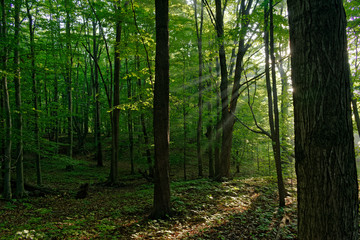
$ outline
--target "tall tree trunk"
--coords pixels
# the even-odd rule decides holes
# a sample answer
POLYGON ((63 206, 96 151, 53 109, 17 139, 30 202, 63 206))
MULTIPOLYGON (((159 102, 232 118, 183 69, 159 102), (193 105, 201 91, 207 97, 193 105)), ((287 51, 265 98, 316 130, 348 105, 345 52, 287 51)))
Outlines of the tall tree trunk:
MULTIPOLYGON (((145 149, 148 167, 149 175, 151 177, 155 176, 154 175, 154 169, 152 159, 151 157, 150 144, 147 128, 146 129, 145 115, 143 111, 141 111, 140 116, 141 129, 142 129, 144 139, 145 149)), ((137 71, 140 71, 140 59, 138 55, 136 58, 137 71)), ((140 91, 141 91, 142 87, 142 82, 140 78, 138 78, 138 80, 137 84, 140 91)), ((143 98, 142 94, 139 94, 139 100, 143 102, 143 98)))
MULTIPOLYGON (((113 92, 114 96, 113 100, 112 123, 112 153, 110 174, 109 179, 110 183, 114 184, 118 178, 118 170, 119 148, 119 117, 120 111, 117 107, 120 103, 120 70, 121 66, 120 57, 120 45, 121 39, 122 23, 121 19, 117 19, 116 20, 116 34, 115 51, 114 68, 114 88, 113 92)), ((119 18, 119 13, 121 10, 120 3, 122 2, 119 0, 116 3, 116 13, 115 15, 119 18)))
POLYGON ((101 136, 101 117, 100 96, 100 89, 99 84, 98 67, 97 69, 98 61, 98 48, 96 30, 96 21, 94 18, 93 23, 93 50, 94 70, 93 68, 94 74, 94 82, 95 104, 95 142, 96 152, 95 157, 97 162, 97 166, 102 167, 103 165, 103 158, 104 158, 103 154, 101 136))
MULTIPOLYGON (((134 143, 133 130, 133 126, 132 113, 130 108, 127 109, 128 125, 128 132, 129 144, 130 156, 131 170, 130 174, 135 174, 134 165, 134 143)), ((132 88, 131 79, 128 74, 129 74, 128 65, 128 60, 126 57, 125 62, 125 63, 127 78, 127 86, 128 102, 131 103, 132 95, 132 88)))
POLYGON ((288 79, 286 73, 284 69, 283 63, 281 60, 281 56, 279 59, 280 62, 277 65, 278 71, 280 75, 282 88, 281 90, 281 94, 280 119, 281 117, 280 124, 280 128, 284 130, 281 134, 281 142, 285 143, 285 150, 287 144, 286 144, 288 133, 286 129, 286 122, 288 118, 289 110, 289 102, 290 102, 289 98, 289 94, 288 92, 289 88, 288 79))
POLYGON ((290 35, 290 43, 292 55, 291 63, 292 69, 295 133, 295 147, 298 199, 298 239, 358 239, 358 187, 354 148, 353 130, 351 112, 350 72, 348 62, 346 28, 347 23, 342 0, 288 0, 290 35))
POLYGON ((33 101, 34 111, 34 123, 35 143, 36 147, 35 154, 36 158, 35 160, 37 181, 37 185, 40 186, 42 185, 41 165, 40 162, 41 158, 40 153, 40 148, 39 125, 38 102, 37 80, 36 78, 35 55, 35 47, 34 34, 35 28, 33 25, 33 19, 31 14, 30 11, 29 1, 27 0, 26 3, 27 12, 28 18, 29 29, 30 39, 30 45, 31 67, 31 76, 33 83, 33 89, 34 97, 33 101))
MULTIPOLYGON (((230 175, 231 151, 232 146, 233 128, 235 121, 234 115, 236 110, 237 102, 239 96, 240 82, 241 76, 243 69, 243 59, 247 50, 251 46, 245 45, 245 38, 250 21, 249 14, 250 16, 250 9, 252 8, 253 0, 248 0, 245 4, 245 0, 241 0, 241 27, 238 45, 238 50, 236 58, 234 80, 231 95, 231 101, 228 100, 228 79, 227 81, 228 76, 226 67, 225 52, 224 45, 220 46, 219 55, 220 59, 221 77, 221 87, 220 85, 222 104, 222 130, 221 161, 219 174, 216 178, 219 180, 224 177, 229 179, 230 175)), ((223 18, 221 9, 221 1, 216 0, 216 18, 218 38, 223 38, 223 18)))
POLYGON ((226 63, 226 56, 224 42, 224 31, 223 12, 222 7, 221 0, 215 0, 216 8, 216 24, 217 36, 219 43, 219 55, 221 75, 220 91, 221 101, 221 111, 222 139, 221 152, 220 154, 221 164, 219 164, 219 175, 215 177, 219 179, 223 177, 230 177, 230 152, 227 148, 231 148, 230 131, 228 121, 230 115, 228 109, 229 102, 228 95, 228 75, 226 63))
MULTIPOLYGON (((3 96, 5 115, 6 120, 5 121, 6 126, 5 131, 5 149, 3 166, 4 172, 3 186, 4 188, 3 196, 6 200, 10 200, 12 198, 11 181, 11 159, 12 137, 12 123, 10 106, 8 86, 7 79, 7 75, 2 73, 2 82, 3 96)), ((1 40, 2 48, 1 55, 2 67, 4 71, 7 71, 8 52, 7 25, 7 18, 6 14, 7 12, 7 8, 5 4, 5 0, 1 0, 1 10, 2 16, 1 23, 2 21, 1 28, 1 40)))
POLYGON ((284 208, 285 204, 285 200, 286 192, 283 179, 281 162, 280 141, 280 124, 279 119, 278 100, 277 96, 276 73, 275 59, 274 46, 274 39, 273 8, 273 1, 271 0, 269 1, 270 23, 270 52, 271 58, 272 80, 273 103, 274 109, 274 131, 271 131, 274 133, 272 141, 275 146, 274 147, 275 160, 277 175, 278 188, 279 196, 279 206, 284 208))
MULTIPOLYGON (((52 126, 52 134, 54 138, 55 139, 51 139, 56 143, 56 145, 54 153, 58 155, 59 145, 59 129, 60 131, 59 122, 58 112, 59 100, 58 79, 58 71, 56 67, 54 70, 54 83, 53 102, 53 106, 51 109, 51 115, 53 119, 54 117, 54 123, 52 126)), ((52 46, 52 57, 57 60, 56 48, 55 39, 60 32, 60 21, 61 20, 57 19, 56 29, 56 33, 52 35, 52 40, 51 38, 52 46)), ((50 15, 50 21, 52 21, 52 15, 50 15)))
POLYGON ((169 4, 168 0, 155 0, 156 26, 156 47, 155 70, 154 106, 154 121, 153 119, 154 131, 155 157, 154 192, 154 202, 151 217, 156 218, 165 218, 170 215, 171 210, 170 201, 170 180, 169 173, 170 169, 169 162, 169 33, 168 29, 169 13, 169 4))
MULTIPOLYGON (((185 182, 187 179, 187 150, 188 152, 187 145, 187 117, 187 110, 186 108, 188 103, 186 98, 184 95, 182 107, 183 119, 183 175, 185 182)), ((186 57, 184 53, 183 58, 183 75, 182 73, 183 81, 183 85, 182 83, 183 89, 183 94, 187 93, 186 92, 186 57)))
POLYGON ((198 169, 198 175, 199 177, 203 177, 203 173, 202 152, 201 146, 202 130, 202 126, 203 104, 203 78, 203 63, 202 44, 203 22, 204 8, 203 3, 201 0, 200 20, 200 24, 198 21, 197 5, 197 0, 194 0, 195 20, 195 24, 197 37, 198 55, 199 66, 198 73, 198 89, 199 93, 198 102, 198 112, 199 118, 198 116, 197 133, 197 147, 198 169))
MULTIPOLYGON (((213 134, 213 126, 212 109, 212 105, 211 101, 208 101, 207 104, 208 116, 209 120, 206 127, 206 135, 208 142, 207 152, 208 156, 209 164, 209 178, 214 178, 215 174, 214 166, 213 147, 214 143, 212 142, 214 141, 213 134)), ((207 82, 207 88, 210 89, 211 89, 213 78, 212 80, 212 76, 207 82)), ((212 67, 210 63, 209 68, 210 77, 212 74, 212 67)))
POLYGON ((15 17, 14 44, 14 72, 15 94, 15 98, 16 112, 14 122, 14 126, 17 131, 18 135, 16 150, 16 192, 15 194, 17 198, 22 198, 25 193, 24 184, 23 161, 23 130, 22 111, 21 90, 20 67, 19 57, 20 45, 20 12, 22 0, 15 0, 15 12, 14 19, 15 17))
POLYGON ((65 0, 66 16, 66 77, 65 75, 67 90, 68 112, 68 142, 69 146, 68 151, 68 155, 71 159, 73 155, 73 119, 72 114, 73 116, 72 92, 72 60, 71 45, 70 20, 71 22, 70 15, 70 9, 71 7, 69 3, 70 0, 65 0))
MULTIPOLYGON (((215 135, 214 154, 214 177, 215 177, 219 176, 220 172, 220 156, 221 136, 221 117, 220 100, 221 96, 218 90, 216 90, 216 111, 217 113, 216 118, 215 135)), ((216 58, 216 70, 217 80, 220 76, 220 67, 218 58, 216 58)), ((218 89, 218 85, 216 88, 218 89)))

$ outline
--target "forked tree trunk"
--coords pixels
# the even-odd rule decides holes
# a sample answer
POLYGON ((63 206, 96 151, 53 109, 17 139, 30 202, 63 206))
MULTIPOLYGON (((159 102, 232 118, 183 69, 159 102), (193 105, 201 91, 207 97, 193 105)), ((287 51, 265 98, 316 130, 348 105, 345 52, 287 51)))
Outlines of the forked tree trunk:
POLYGON ((288 0, 290 35, 290 43, 292 55, 291 63, 292 69, 295 133, 295 147, 298 199, 298 239, 336 239, 353 240, 358 239, 358 187, 354 148, 353 129, 351 111, 350 73, 348 61, 345 11, 341 0, 288 0))
POLYGON ((230 115, 228 109, 229 100, 228 97, 228 75, 226 61, 226 56, 224 42, 224 30, 223 11, 222 7, 221 0, 215 0, 216 10, 216 17, 217 37, 219 41, 219 53, 220 67, 221 81, 220 85, 221 107, 221 115, 222 137, 222 145, 220 156, 221 163, 219 165, 219 170, 218 174, 216 178, 220 179, 223 177, 230 177, 230 152, 227 148, 231 149, 231 145, 229 145, 229 140, 231 141, 228 134, 230 134, 228 120, 230 115))
MULTIPOLYGON (((221 161, 219 175, 216 176, 217 180, 221 180, 222 177, 229 178, 230 176, 231 150, 232 146, 233 128, 235 121, 235 114, 237 103, 239 97, 240 81, 243 68, 243 59, 247 50, 250 46, 245 43, 245 37, 249 27, 250 20, 249 16, 253 4, 253 0, 241 0, 241 27, 238 45, 238 51, 236 57, 234 80, 230 100, 229 102, 228 86, 228 76, 225 55, 225 51, 223 43, 220 43, 219 52, 221 75, 221 83, 220 88, 221 92, 222 112, 222 134, 221 155, 220 157, 221 161)), ((219 40, 223 38, 223 19, 221 7, 221 1, 217 0, 216 3, 216 14, 217 32, 219 40)))

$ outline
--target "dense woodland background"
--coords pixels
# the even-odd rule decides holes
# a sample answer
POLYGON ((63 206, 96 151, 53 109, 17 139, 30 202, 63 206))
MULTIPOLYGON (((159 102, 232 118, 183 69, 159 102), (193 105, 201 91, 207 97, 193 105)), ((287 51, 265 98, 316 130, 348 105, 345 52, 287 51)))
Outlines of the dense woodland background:
MULTIPOLYGON (((170 96, 170 172, 174 216, 169 222, 144 220, 151 208, 154 171, 154 139, 153 114, 155 71, 155 15, 154 2, 150 0, 87 1, 61 0, 1 0, 1 67, 0 122, 1 186, 2 198, 13 201, 0 201, 0 236, 8 238, 30 236, 41 238, 52 237, 109 238, 113 235, 125 238, 161 237, 199 239, 233 239, 231 233, 244 238, 273 239, 296 239, 294 144, 292 93, 290 70, 289 32, 286 1, 241 0, 209 1, 191 0, 170 0, 169 7, 170 96), (277 207, 286 205, 287 209, 279 211, 277 207)), ((353 97, 354 129, 360 130, 360 124, 356 104, 360 89, 359 44, 360 19, 359 1, 344 1, 348 21, 347 32, 353 97)))

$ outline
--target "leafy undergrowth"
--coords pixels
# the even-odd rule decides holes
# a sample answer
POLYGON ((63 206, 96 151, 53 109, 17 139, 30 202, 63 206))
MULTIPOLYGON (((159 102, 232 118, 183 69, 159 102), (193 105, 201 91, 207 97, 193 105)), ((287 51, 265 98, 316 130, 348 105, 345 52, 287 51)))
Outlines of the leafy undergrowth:
POLYGON ((277 204, 276 183, 274 178, 260 178, 236 179, 220 183, 204 179, 185 181, 175 181, 171 183, 173 214, 168 220, 151 220, 147 218, 151 210, 153 194, 153 186, 137 175, 121 178, 122 185, 115 187, 107 187, 96 183, 99 177, 105 176, 107 170, 86 166, 85 162, 75 167, 73 172, 62 171, 62 179, 52 178, 55 187, 62 180, 67 180, 68 186, 62 181, 61 189, 64 194, 17 200, 9 202, 0 201, 0 239, 7 239, 296 239, 295 191, 290 183, 286 184, 290 195, 286 198, 287 204, 284 209, 278 209, 277 204), (74 197, 79 181, 91 183, 88 197, 76 200, 74 197))

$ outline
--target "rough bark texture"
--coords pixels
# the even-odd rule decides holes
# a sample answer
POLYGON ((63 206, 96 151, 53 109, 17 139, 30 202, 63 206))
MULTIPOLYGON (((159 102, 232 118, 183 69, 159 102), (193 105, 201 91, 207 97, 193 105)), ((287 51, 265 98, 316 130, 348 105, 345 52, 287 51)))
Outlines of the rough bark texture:
MULTIPOLYGON (((113 92, 114 96, 113 101, 112 124, 112 156, 111 161, 110 176, 109 180, 113 185, 117 181, 118 177, 118 170, 119 148, 119 118, 120 110, 116 108, 120 103, 120 98, 119 94, 120 90, 120 69, 121 65, 120 56, 120 44, 121 40, 122 22, 118 19, 116 23, 116 37, 115 48, 114 71, 114 90, 113 92)), ((120 6, 116 6, 116 11, 120 13, 120 6)), ((117 4, 121 4, 119 0, 117 4)))
POLYGON ((223 177, 230 177, 230 151, 224 148, 231 148, 231 140, 230 136, 231 132, 227 126, 229 126, 228 121, 230 115, 228 109, 229 100, 228 95, 228 75, 226 63, 226 56, 223 37, 224 37, 224 30, 223 13, 222 9, 221 0, 215 0, 216 8, 216 23, 217 37, 219 40, 219 54, 221 82, 220 85, 221 107, 221 113, 222 135, 222 146, 220 154, 220 158, 221 164, 219 164, 219 171, 217 177, 215 178, 220 179, 223 177))
MULTIPOLYGON (((221 91, 222 113, 222 133, 221 156, 220 155, 221 162, 219 174, 215 178, 220 181, 222 177, 229 178, 230 176, 230 166, 233 128, 235 121, 234 115, 236 110, 237 102, 239 94, 241 75, 243 71, 243 59, 249 47, 245 42, 245 37, 248 30, 250 19, 249 17, 251 8, 253 7, 253 0, 246 1, 242 0, 241 3, 241 27, 238 45, 238 50, 236 57, 234 80, 232 89, 230 102, 229 103, 228 82, 228 75, 227 71, 224 44, 220 43, 219 52, 221 75, 221 85, 220 87, 221 91)), ((222 39, 224 35, 223 23, 223 19, 221 7, 221 1, 216 1, 216 13, 217 35, 218 39, 222 39)))
POLYGON ((346 31, 346 19, 342 0, 288 0, 291 50, 292 54, 292 72, 295 127, 295 142, 296 170, 298 182, 298 239, 358 239, 358 187, 355 161, 353 131, 351 113, 351 100, 346 31))
POLYGON ((156 47, 155 70, 154 108, 154 122, 153 120, 154 130, 155 156, 154 193, 154 202, 152 216, 154 218, 166 218, 170 213, 170 193, 169 162, 169 37, 168 26, 169 16, 168 18, 169 5, 168 0, 155 0, 156 22, 156 47))

